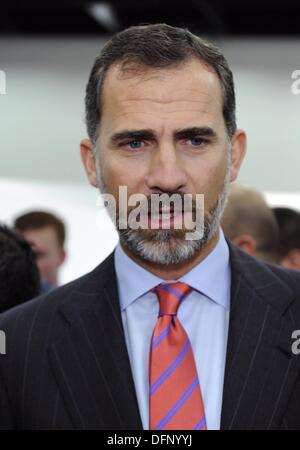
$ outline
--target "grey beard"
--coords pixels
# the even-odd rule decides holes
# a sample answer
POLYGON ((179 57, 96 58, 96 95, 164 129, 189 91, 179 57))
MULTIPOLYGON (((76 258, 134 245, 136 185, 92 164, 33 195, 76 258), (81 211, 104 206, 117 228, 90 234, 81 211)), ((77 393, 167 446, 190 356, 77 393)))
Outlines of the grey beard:
POLYGON ((134 255, 143 260, 159 265, 177 265, 191 259, 204 247, 208 244, 218 231, 221 217, 225 207, 227 199, 227 190, 224 189, 215 204, 205 216, 204 221, 204 229, 200 237, 192 240, 187 240, 182 236, 176 236, 176 230, 157 230, 148 238, 144 236, 142 230, 133 230, 129 228, 119 230, 117 221, 117 227, 121 243, 125 245, 134 255))
MULTIPOLYGON (((197 237, 192 240, 186 240, 181 230, 167 229, 159 229, 147 235, 143 230, 139 229, 135 230, 128 227, 127 229, 120 229, 118 214, 116 218, 116 228, 118 232, 121 243, 128 248, 129 251, 137 257, 145 261, 158 265, 177 265, 191 259, 204 247, 208 244, 218 231, 221 218, 227 203, 230 181, 230 158, 228 158, 228 163, 222 191, 220 193, 216 202, 204 216, 204 228, 198 238, 197 237)), ((102 177, 98 176, 98 181, 101 193, 107 192, 102 177)))

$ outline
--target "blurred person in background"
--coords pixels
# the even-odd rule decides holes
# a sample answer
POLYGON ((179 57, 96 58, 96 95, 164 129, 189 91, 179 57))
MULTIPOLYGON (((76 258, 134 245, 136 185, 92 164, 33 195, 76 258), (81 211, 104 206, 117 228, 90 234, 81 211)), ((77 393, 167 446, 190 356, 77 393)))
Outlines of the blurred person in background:
POLYGON ((66 257, 66 253, 64 248, 65 240, 65 226, 62 220, 52 213, 43 211, 31 211, 16 218, 14 224, 15 229, 29 242, 36 256, 41 279, 41 293, 45 293, 58 286, 59 275, 59 269, 64 262, 66 257))
POLYGON ((279 232, 278 259, 280 265, 289 268, 300 271, 300 213, 297 211, 290 208, 282 207, 274 207, 273 210, 278 226, 279 232))
POLYGON ((40 290, 40 281, 39 272, 36 263, 35 256, 28 242, 20 235, 14 231, 3 225, 0 225, 0 312, 2 312, 27 301, 37 296, 40 290))
POLYGON ((230 190, 227 204, 221 221, 223 230, 227 238, 231 240, 236 245, 249 254, 267 262, 273 263, 277 263, 278 227, 272 209, 269 207, 262 194, 253 189, 247 188, 237 184, 232 184, 230 190))

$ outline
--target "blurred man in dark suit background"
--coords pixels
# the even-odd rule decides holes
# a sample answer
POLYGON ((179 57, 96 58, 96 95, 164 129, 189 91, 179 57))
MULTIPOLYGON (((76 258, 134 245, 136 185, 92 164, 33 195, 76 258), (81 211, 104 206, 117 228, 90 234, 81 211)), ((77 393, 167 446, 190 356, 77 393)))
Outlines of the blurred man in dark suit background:
POLYGON ((249 254, 269 263, 277 263, 278 237, 278 226, 272 209, 269 207, 262 194, 255 190, 241 186, 234 183, 231 187, 226 207, 222 219, 222 228, 226 236, 236 245, 249 254))
POLYGON ((31 211, 16 218, 14 224, 15 229, 24 236, 24 237, 31 245, 36 257, 41 279, 41 293, 44 293, 58 286, 58 277, 59 269, 64 262, 66 257, 66 253, 64 247, 66 231, 63 221, 55 215, 49 212, 43 211, 31 211))
POLYGON ((160 209, 153 217, 151 210, 144 219, 159 226, 147 229, 121 228, 119 209, 115 220, 121 242, 112 254, 92 272, 2 316, 0 326, 7 336, 7 354, 0 359, 0 427, 7 429, 300 429, 299 403, 300 393, 300 359, 292 351, 292 331, 300 328, 300 274, 260 262, 226 241, 219 225, 226 202, 229 183, 237 177, 246 149, 246 133, 236 127, 234 83, 227 62, 218 48, 185 30, 159 24, 128 29, 114 36, 104 47, 93 66, 86 91, 86 115, 89 138, 81 141, 81 155, 90 183, 119 200, 119 186, 126 186, 129 194, 144 194, 148 204, 151 194, 205 194, 204 229, 195 240, 186 240, 186 229, 162 228, 168 219, 175 224, 182 216, 190 223, 196 207, 191 210, 160 209))

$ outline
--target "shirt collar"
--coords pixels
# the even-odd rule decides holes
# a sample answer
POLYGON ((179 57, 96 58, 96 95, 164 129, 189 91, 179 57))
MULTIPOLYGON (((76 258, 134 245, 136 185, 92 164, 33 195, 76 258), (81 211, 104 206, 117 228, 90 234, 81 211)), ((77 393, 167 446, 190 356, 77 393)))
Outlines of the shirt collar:
MULTIPOLYGON (((229 249, 222 230, 220 229, 219 239, 216 245, 209 255, 190 271, 176 281, 181 281, 190 285, 194 290, 198 291, 213 301, 227 309, 229 308, 230 288, 231 274, 229 260, 229 249)), ((155 286, 166 281, 158 277, 142 267, 130 258, 124 251, 119 242, 114 252, 114 257, 117 279, 121 310, 125 310, 128 306, 155 286)))

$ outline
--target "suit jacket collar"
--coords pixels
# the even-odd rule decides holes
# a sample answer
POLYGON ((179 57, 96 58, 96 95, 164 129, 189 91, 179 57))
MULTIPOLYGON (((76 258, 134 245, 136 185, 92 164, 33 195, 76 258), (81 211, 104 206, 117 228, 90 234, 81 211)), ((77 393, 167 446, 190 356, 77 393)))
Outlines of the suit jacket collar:
MULTIPOLYGON (((299 371, 299 363, 291 353, 291 339, 292 325, 285 314, 294 299, 291 289, 276 276, 268 266, 246 255, 229 242, 232 275, 230 320, 224 385, 221 429, 234 429, 276 428, 280 422, 299 371)), ((117 290, 117 283, 112 253, 106 260, 86 277, 83 282, 60 307, 60 312, 64 320, 64 324, 57 338, 49 350, 53 371, 75 428, 130 429, 143 429, 139 412, 122 323, 117 290)))

